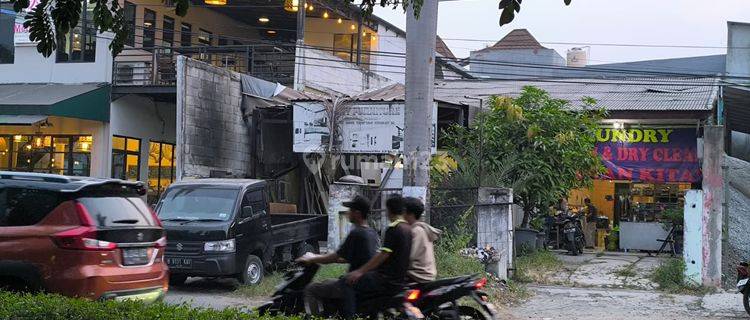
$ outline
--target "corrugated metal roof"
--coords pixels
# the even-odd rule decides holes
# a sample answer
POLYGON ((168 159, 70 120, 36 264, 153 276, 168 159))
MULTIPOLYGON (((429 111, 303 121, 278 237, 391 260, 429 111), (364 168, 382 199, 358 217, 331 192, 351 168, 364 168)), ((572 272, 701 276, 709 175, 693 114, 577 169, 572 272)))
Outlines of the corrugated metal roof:
POLYGON ((590 97, 597 100, 597 105, 611 111, 711 111, 718 92, 718 78, 697 78, 693 79, 675 78, 650 78, 599 79, 530 80, 498 80, 492 81, 460 80, 439 82, 435 88, 435 99, 456 104, 478 105, 477 98, 488 97, 493 95, 517 97, 525 86, 534 86, 546 90, 552 97, 570 101, 575 105, 581 105, 580 100, 585 97, 590 97))

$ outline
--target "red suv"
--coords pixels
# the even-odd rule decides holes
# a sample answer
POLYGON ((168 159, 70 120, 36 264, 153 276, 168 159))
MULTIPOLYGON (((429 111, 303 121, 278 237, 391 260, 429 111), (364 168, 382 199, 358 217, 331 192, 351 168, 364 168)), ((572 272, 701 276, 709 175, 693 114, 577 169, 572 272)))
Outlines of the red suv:
POLYGON ((167 239, 158 219, 141 197, 146 193, 143 183, 118 180, 0 171, 0 288, 52 292, 74 297, 93 299, 137 299, 149 302, 162 299, 168 288, 168 268, 162 259, 167 239))

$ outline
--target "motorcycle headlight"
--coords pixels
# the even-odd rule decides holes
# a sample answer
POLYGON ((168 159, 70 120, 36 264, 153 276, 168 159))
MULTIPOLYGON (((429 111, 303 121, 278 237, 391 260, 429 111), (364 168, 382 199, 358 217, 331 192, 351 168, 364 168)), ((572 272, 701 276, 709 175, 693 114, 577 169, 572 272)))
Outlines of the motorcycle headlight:
POLYGON ((204 252, 235 252, 235 239, 229 239, 229 240, 206 242, 204 245, 204 252))

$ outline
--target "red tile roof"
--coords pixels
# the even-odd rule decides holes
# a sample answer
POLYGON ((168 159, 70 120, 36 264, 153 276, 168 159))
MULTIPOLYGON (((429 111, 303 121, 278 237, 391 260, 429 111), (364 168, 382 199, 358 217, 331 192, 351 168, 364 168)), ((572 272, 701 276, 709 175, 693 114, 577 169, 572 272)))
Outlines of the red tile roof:
POLYGON ((548 49, 541 45, 527 29, 515 29, 510 32, 504 37, 492 46, 481 50, 494 49, 506 50, 515 49, 548 49))
POLYGON ((456 58, 455 56, 445 42, 438 36, 436 38, 436 52, 446 58, 454 59, 456 58))

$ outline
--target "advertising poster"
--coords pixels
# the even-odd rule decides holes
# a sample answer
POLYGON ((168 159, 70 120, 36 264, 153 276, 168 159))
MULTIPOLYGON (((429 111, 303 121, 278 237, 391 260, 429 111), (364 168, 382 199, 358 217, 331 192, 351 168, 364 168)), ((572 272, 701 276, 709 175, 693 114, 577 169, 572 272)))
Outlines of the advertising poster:
MULTIPOLYGON (((385 154, 398 153, 403 150, 404 136, 404 105, 402 101, 397 103, 360 103, 347 107, 345 112, 340 121, 339 136, 334 139, 333 144, 341 153, 385 154)), ((331 138, 326 110, 324 105, 319 102, 297 102, 293 107, 294 136, 293 151, 301 153, 325 152, 331 142, 331 138)), ((432 153, 436 152, 437 105, 434 107, 432 119, 432 153)))

